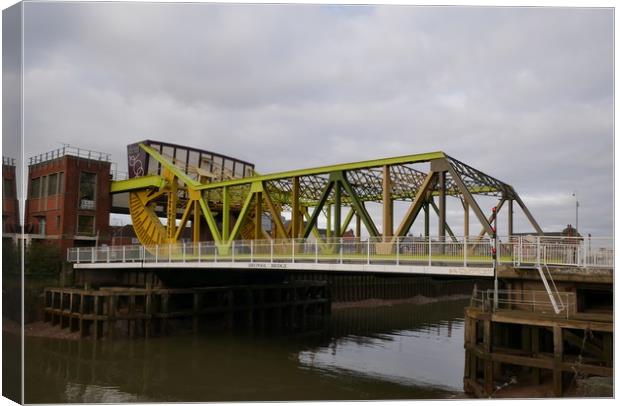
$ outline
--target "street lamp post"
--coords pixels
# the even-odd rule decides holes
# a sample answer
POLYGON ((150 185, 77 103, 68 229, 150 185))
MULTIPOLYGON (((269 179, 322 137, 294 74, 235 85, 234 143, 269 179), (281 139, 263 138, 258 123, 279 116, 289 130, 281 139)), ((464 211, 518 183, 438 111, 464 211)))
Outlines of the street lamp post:
POLYGON ((579 203, 577 193, 577 191, 576 191, 571 195, 575 197, 576 216, 575 231, 575 233, 577 236, 579 227, 578 222, 579 217, 578 216, 579 203))

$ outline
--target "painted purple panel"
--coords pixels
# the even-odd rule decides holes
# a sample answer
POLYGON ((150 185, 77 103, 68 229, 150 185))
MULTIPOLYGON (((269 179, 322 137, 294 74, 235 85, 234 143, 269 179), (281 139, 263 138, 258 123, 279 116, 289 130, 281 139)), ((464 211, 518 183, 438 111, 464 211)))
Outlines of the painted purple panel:
POLYGON ((147 162, 147 155, 145 151, 139 147, 139 143, 127 145, 128 167, 128 174, 129 178, 143 176, 146 174, 147 162))

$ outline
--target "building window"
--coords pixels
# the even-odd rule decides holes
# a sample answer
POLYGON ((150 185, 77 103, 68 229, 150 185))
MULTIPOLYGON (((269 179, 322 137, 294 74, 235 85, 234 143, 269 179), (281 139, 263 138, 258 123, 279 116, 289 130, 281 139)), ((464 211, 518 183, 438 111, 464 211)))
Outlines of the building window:
POLYGON ((78 234, 86 234, 90 235, 94 234, 94 222, 95 218, 94 216, 82 215, 78 215, 78 228, 77 230, 78 234))
POLYGON ((58 174, 53 174, 48 176, 48 186, 47 195, 50 196, 56 195, 58 192, 58 174))
POLYGON ((95 210, 96 186, 96 174, 92 173, 82 172, 80 174, 79 192, 80 196, 79 201, 79 208, 87 210, 95 210))
POLYGON ((44 235, 46 234, 46 218, 42 216, 40 217, 38 217, 39 229, 39 234, 44 235))
POLYGON ((58 193, 60 194, 64 194, 64 172, 60 172, 59 174, 58 172, 58 193))
POLYGON ((61 223, 61 216, 56 216, 56 226, 58 233, 60 233, 61 223))
POLYGON ((3 198, 14 198, 15 196, 15 192, 13 186, 13 180, 11 179, 5 179, 7 178, 3 179, 3 188, 2 190, 3 198))
POLYGON ((40 193, 41 179, 39 178, 35 178, 31 180, 30 198, 38 198, 40 197, 40 193))
POLYGON ((48 178, 47 176, 43 176, 41 177, 40 188, 39 197, 43 198, 43 197, 47 196, 47 182, 48 178))

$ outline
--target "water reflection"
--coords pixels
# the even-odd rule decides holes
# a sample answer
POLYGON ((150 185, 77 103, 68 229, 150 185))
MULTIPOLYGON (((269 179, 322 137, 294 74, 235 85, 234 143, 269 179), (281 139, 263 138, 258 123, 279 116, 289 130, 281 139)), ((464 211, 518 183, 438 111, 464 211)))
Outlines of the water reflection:
POLYGON ((371 309, 346 309, 334 311, 323 330, 317 333, 295 336, 215 333, 128 341, 64 341, 51 339, 31 338, 26 339, 26 401, 30 403, 53 402, 110 402, 286 400, 402 399, 447 398, 460 391, 463 367, 463 301, 421 305, 403 305, 371 309))
POLYGON ((451 391, 459 391, 462 386, 463 356, 462 339, 455 339, 454 332, 462 338, 463 330, 463 322, 450 322, 438 324, 436 329, 404 330, 372 337, 361 337, 353 335, 333 340, 328 347, 324 347, 314 350, 302 351, 299 355, 299 362, 315 369, 322 369, 336 373, 351 372, 377 379, 381 379, 406 385, 428 386, 451 391))

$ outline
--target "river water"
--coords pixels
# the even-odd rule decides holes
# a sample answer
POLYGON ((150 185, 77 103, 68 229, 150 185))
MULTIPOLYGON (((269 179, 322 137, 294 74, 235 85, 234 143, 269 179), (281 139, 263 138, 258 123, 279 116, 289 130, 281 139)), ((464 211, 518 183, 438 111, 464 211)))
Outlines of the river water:
POLYGON ((29 337, 25 340, 25 399, 27 403, 90 402, 233 401, 429 399, 461 397, 462 393, 462 377, 464 360, 463 337, 463 310, 468 300, 454 300, 421 305, 406 304, 373 308, 354 308, 334 310, 321 329, 294 335, 278 335, 271 333, 210 333, 153 338, 148 340, 76 341, 29 337))

